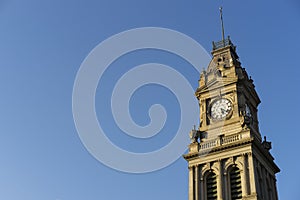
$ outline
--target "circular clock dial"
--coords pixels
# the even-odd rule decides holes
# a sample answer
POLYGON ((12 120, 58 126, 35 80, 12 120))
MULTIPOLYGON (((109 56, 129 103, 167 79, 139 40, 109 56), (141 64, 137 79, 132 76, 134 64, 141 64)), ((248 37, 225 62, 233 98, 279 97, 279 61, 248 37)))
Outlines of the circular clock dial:
POLYGON ((211 109, 211 116, 212 118, 217 120, 221 120, 227 117, 232 109, 232 105, 230 101, 227 99, 218 99, 212 104, 211 109))

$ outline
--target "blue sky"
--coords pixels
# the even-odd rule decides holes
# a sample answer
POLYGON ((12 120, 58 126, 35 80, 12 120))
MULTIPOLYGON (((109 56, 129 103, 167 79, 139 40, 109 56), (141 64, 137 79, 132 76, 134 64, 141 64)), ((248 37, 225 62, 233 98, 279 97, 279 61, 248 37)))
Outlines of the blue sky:
MULTIPOLYGON (((164 27, 184 33, 200 43, 210 53, 211 42, 221 40, 221 34, 218 7, 223 4, 226 35, 230 35, 237 48, 241 62, 253 79, 262 102, 259 108, 260 131, 273 143, 272 154, 282 171, 277 175, 279 195, 280 199, 300 199, 299 185, 300 176, 297 172, 300 164, 298 149, 300 138, 298 130, 300 106, 299 81, 298 52, 300 41, 300 3, 296 0, 281 0, 269 2, 256 0, 244 2, 233 0, 224 1, 214 0, 207 1, 193 0, 188 1, 140 0, 85 0, 46 1, 34 0, 0 0, 0 89, 1 93, 0 104, 0 199, 15 200, 36 200, 127 199, 187 199, 188 180, 187 162, 181 157, 175 163, 161 170, 145 174, 129 174, 110 169, 91 156, 80 141, 72 116, 72 92, 76 74, 85 58, 93 48, 110 36, 129 29, 141 27, 164 27)), ((98 119, 104 118, 104 129, 114 132, 109 137, 114 143, 130 151, 143 152, 157 149, 167 143, 178 126, 180 112, 173 94, 164 88, 157 86, 152 88, 147 86, 133 96, 132 115, 136 122, 142 125, 148 124, 149 120, 145 114, 151 104, 161 102, 171 114, 163 130, 168 134, 147 140, 141 140, 125 137, 115 125, 105 103, 109 95, 110 84, 123 72, 140 63, 161 61, 182 70, 196 89, 198 76, 194 70, 189 68, 185 62, 169 54, 156 51, 148 51, 126 56, 115 62, 107 73, 106 83, 107 87, 98 87, 96 104, 98 119), (123 64, 127 66, 120 71, 116 70, 123 64)))

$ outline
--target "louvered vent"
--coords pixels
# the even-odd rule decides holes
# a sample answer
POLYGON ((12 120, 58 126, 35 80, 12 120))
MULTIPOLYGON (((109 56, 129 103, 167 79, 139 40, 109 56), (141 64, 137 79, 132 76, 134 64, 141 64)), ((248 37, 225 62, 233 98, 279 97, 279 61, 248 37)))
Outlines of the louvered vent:
POLYGON ((217 200, 217 187, 216 174, 212 172, 210 173, 209 173, 206 180, 207 194, 207 200, 217 200))
POLYGON ((231 199, 234 200, 241 200, 242 198, 242 192, 241 181, 240 170, 237 168, 235 167, 231 170, 230 175, 230 181, 231 195, 231 199))

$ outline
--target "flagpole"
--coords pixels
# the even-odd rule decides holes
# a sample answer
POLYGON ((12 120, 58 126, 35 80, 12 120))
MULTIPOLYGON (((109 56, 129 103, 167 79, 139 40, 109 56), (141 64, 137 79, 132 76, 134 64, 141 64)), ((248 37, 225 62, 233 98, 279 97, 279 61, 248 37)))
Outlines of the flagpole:
POLYGON ((222 39, 223 43, 226 42, 224 41, 225 37, 224 34, 225 36, 224 31, 224 25, 223 18, 222 7, 218 8, 220 9, 220 14, 222 29, 222 39))

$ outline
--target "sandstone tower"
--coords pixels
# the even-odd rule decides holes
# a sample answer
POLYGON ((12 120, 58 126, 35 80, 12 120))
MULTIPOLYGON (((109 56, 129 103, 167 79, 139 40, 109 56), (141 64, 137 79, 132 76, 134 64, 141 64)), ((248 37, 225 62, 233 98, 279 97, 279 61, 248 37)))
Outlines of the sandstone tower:
POLYGON ((275 174, 280 171, 269 151, 271 148, 271 143, 262 138, 259 130, 257 113, 260 100, 252 80, 247 74, 246 70, 242 67, 236 52, 236 48, 229 38, 224 39, 224 31, 223 38, 220 42, 213 42, 212 59, 206 70, 201 73, 198 87, 195 94, 199 101, 200 111, 200 123, 199 128, 190 132, 191 142, 189 146, 189 152, 183 157, 188 161, 189 177, 189 200, 267 200, 278 200, 275 174))

